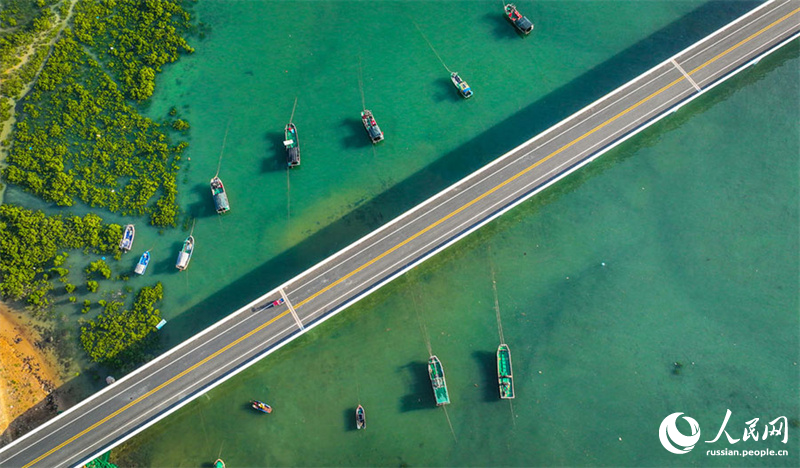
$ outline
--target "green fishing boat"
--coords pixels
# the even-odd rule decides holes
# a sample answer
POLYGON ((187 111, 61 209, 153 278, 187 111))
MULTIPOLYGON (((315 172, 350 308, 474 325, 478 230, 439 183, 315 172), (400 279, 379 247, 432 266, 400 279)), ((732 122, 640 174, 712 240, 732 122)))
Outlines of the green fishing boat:
POLYGON ((222 459, 218 459, 215 461, 214 468, 226 468, 224 461, 222 459))
POLYGON ((442 365, 438 358, 433 354, 429 359, 428 366, 430 378, 437 406, 445 405, 450 403, 444 372, 442 365))
POLYGON ((500 344, 497 351, 497 358, 498 380, 500 396, 501 399, 515 399, 511 355, 509 346, 506 344, 500 344))

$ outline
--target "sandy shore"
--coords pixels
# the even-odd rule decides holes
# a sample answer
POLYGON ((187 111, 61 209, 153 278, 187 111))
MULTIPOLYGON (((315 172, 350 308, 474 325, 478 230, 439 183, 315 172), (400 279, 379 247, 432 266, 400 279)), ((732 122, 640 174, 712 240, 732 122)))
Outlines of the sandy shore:
POLYGON ((19 318, 21 314, 15 312, 6 305, 0 302, 0 435, 0 446, 6 444, 16 436, 40 424, 56 414, 57 404, 53 391, 62 384, 55 359, 35 345, 41 338, 29 327, 25 327, 19 318))

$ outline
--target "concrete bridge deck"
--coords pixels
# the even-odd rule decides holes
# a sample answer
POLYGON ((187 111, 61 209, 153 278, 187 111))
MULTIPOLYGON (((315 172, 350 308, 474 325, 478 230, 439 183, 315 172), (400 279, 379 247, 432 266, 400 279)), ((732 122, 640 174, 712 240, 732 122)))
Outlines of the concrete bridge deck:
POLYGON ((238 311, 0 450, 0 467, 79 465, 124 441, 343 309, 635 134, 800 35, 800 0, 770 1, 643 74, 396 219, 238 311), (265 309, 264 305, 282 297, 285 303, 265 309))

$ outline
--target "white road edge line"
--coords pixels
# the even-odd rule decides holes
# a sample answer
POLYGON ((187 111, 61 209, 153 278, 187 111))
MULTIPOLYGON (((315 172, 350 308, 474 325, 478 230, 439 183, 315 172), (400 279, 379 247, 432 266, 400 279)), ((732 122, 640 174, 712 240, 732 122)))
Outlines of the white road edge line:
MULTIPOLYGON (((487 170, 515 151, 559 128, 592 107, 611 98, 620 91, 648 75, 669 61, 668 59, 567 117, 558 123, 491 162, 381 227, 313 266, 278 287, 282 288, 288 285, 328 262, 377 233, 386 229, 412 213, 424 207, 429 202, 467 180, 487 170)), ((619 144, 701 95, 697 93, 688 99, 633 133, 588 159, 518 202, 508 207, 474 228, 389 278, 348 303, 343 304, 339 309, 311 325, 306 330, 311 329, 407 271, 436 253, 501 215, 562 178, 595 159, 619 144)), ((152 361, 140 367, 118 380, 118 384, 146 370, 153 364, 166 358, 179 351, 186 345, 239 316, 256 304, 262 302, 279 289, 271 290, 197 334, 162 354, 152 361)), ((39 426, 30 432, 0 448, 0 453, 4 452, 60 420, 66 415, 89 405, 91 401, 113 389, 113 385, 104 388, 52 419, 39 426)), ((720 29, 715 31, 674 55, 676 57, 693 50, 717 34, 743 21, 753 18, 758 12, 776 1, 769 0, 763 4, 720 29)), ((798 37, 800 32, 788 38, 709 86, 706 91, 722 83, 742 70, 756 63, 762 58, 798 37)), ((289 340, 265 354, 269 354, 299 336, 295 335, 289 340)), ((212 385, 209 389, 213 388, 227 380, 227 378, 212 385)), ((146 424, 142 429, 148 427, 153 424, 146 424)))
MULTIPOLYGON (((702 94, 692 94, 686 101, 677 104, 632 133, 623 138, 550 181, 533 192, 509 206, 437 249, 377 284, 362 294, 343 304, 338 308, 330 311, 305 329, 307 331, 311 330, 368 296, 375 291, 441 251, 514 208, 597 158, 671 114, 684 105, 692 101, 702 94)), ((193 398, 183 401, 165 413, 141 426, 125 438, 117 441, 106 449, 97 452, 74 466, 78 468, 148 428, 202 395, 198 393, 193 398)), ((304 334, 304 332, 293 335, 273 348, 268 349, 223 379, 217 380, 207 388, 206 392, 220 385, 270 354, 282 348, 304 334)), ((762 58, 799 37, 800 32, 771 48, 754 59, 743 65, 704 90, 707 91, 724 82, 744 69, 756 63, 762 58)), ((251 302, 251 304, 259 303, 261 299, 251 302)))

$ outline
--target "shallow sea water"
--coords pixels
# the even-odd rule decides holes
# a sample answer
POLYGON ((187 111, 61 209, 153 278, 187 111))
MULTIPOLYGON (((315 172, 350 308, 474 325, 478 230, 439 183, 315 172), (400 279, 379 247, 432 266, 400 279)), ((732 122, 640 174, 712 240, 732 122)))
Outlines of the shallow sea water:
MULTIPOLYGON (((683 411, 700 422, 704 441, 714 437, 728 408, 733 411, 728 432, 738 439, 749 419, 798 418, 799 278, 798 192, 800 96, 798 46, 794 43, 663 121, 132 439, 114 452, 124 466, 208 466, 220 454, 228 466, 309 466, 797 465, 800 446, 793 430, 788 448, 775 441, 701 444, 682 457, 666 452, 658 440, 658 426, 666 415, 683 411), (512 348, 518 398, 511 404, 497 400, 494 354, 499 340, 492 287, 494 271, 505 340, 512 348), (429 347, 443 361, 452 401, 446 411, 435 408, 425 368, 429 347), (705 449, 789 448, 791 458, 707 458, 705 449), (269 402, 276 410, 268 417, 248 411, 247 402, 255 397, 269 402), (367 408, 368 429, 355 432, 352 412, 359 402, 367 408)), ((149 114, 162 117, 173 104, 191 124, 189 163, 180 176, 181 203, 196 222, 197 252, 187 273, 175 274, 173 261, 185 232, 137 229, 137 245, 152 246, 155 265, 135 285, 164 281, 165 347, 173 345, 368 232, 753 7, 742 2, 516 2, 537 25, 531 37, 519 38, 498 12, 500 2, 201 2, 195 8, 211 32, 194 46, 197 52, 163 72, 149 114), (282 165, 282 133, 295 99, 304 166, 288 174, 282 165), (206 181, 214 174, 226 128, 228 133, 221 173, 230 194, 232 213, 220 218, 213 213, 206 181), (357 118, 362 104, 359 84, 388 139, 379 146, 370 145, 357 118), (471 101, 460 101, 421 29, 450 68, 461 72, 477 93, 471 101)))

